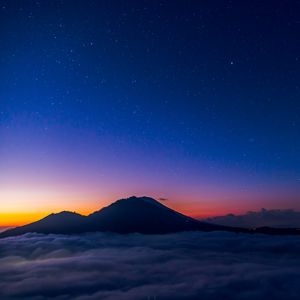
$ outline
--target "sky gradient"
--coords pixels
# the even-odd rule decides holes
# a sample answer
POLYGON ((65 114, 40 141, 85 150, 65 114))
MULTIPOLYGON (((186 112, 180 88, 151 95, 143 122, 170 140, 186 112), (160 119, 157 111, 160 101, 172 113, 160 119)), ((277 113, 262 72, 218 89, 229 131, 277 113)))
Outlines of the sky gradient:
POLYGON ((54 212, 70 210, 86 214, 99 209, 114 200, 133 195, 143 195, 167 199, 164 204, 196 218, 262 208, 289 208, 300 209, 300 102, 300 82, 299 1, 293 1, 191 1, 0 1, 0 226, 20 225, 54 212))

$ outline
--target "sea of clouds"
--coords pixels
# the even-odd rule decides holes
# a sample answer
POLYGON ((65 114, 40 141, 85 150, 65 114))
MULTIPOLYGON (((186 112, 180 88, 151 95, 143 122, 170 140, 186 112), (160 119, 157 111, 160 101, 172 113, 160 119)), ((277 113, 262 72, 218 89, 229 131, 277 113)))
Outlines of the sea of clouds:
POLYGON ((104 233, 97 233, 73 236, 32 234, 0 240, 0 299, 25 299, 36 300, 53 299, 57 300, 72 299, 78 300, 105 299, 109 300, 160 299, 201 299, 205 300, 264 299, 299 299, 300 291, 300 237, 238 234, 221 232, 208 233, 191 232, 166 235, 143 235, 139 234, 123 235, 104 233))

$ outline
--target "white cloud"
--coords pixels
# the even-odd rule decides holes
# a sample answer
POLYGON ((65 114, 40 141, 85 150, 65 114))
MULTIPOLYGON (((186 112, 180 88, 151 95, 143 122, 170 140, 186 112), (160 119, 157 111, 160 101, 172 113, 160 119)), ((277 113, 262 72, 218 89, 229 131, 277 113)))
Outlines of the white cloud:
POLYGON ((80 300, 91 299, 129 299, 165 299, 241 299, 245 300, 250 299, 298 299, 300 291, 298 280, 300 276, 300 237, 253 235, 218 232, 211 233, 192 232, 166 235, 142 235, 138 234, 124 235, 98 233, 72 236, 28 234, 24 236, 0 240, 0 299, 26 299, 35 300, 53 299, 57 300, 72 299, 80 300))

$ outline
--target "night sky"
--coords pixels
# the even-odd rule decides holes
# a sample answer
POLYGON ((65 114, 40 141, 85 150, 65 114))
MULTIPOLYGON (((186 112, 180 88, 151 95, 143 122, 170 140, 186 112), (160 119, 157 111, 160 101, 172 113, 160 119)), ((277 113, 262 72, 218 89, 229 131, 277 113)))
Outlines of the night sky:
POLYGON ((67 209, 87 214, 117 199, 133 195, 145 195, 166 199, 165 204, 184 213, 196 217, 243 212, 251 209, 270 208, 300 208, 300 28, 300 1, 70 1, 10 1, 0 1, 0 212, 0 225, 22 224, 46 214, 67 209))

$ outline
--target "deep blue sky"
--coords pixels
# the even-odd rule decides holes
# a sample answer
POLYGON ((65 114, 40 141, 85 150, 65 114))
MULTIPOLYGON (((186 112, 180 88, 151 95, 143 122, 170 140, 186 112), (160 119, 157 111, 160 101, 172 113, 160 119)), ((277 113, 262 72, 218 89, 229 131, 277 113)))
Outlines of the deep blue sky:
POLYGON ((146 194, 171 199, 170 204, 192 215, 263 207, 299 207, 300 183, 300 118, 300 28, 300 1, 39 1, 11 1, 0 1, 0 83, 1 107, 0 186, 6 203, 14 203, 13 207, 7 204, 6 211, 40 206, 52 209, 99 206, 104 201, 132 194, 146 194))

